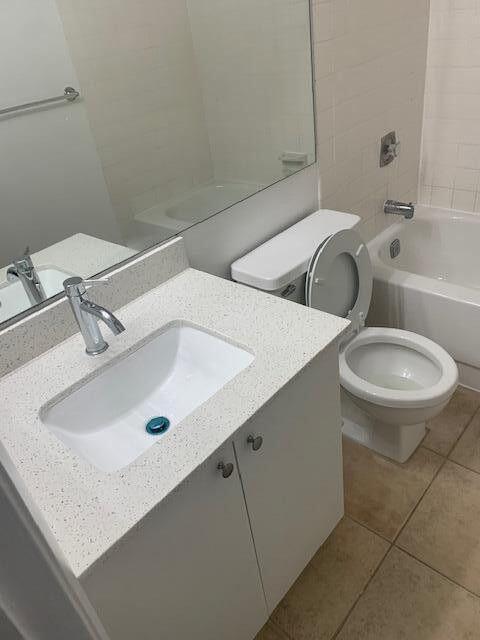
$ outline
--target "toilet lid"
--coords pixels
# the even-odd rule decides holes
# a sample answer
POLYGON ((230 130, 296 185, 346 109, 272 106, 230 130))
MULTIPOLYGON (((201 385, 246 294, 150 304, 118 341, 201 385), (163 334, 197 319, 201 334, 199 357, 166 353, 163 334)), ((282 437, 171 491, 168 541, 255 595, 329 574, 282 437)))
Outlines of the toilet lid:
POLYGON ((367 247, 358 234, 349 228, 329 236, 317 249, 311 259, 307 273, 306 286, 306 301, 308 306, 342 317, 350 319, 352 323, 352 328, 355 332, 365 325, 365 319, 369 309, 372 293, 372 269, 367 247))

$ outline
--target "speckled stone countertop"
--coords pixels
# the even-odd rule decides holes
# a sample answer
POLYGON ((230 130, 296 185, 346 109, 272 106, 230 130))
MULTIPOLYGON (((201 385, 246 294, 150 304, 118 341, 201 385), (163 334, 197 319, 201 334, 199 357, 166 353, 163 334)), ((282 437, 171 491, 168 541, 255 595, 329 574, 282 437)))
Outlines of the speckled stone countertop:
MULTIPOLYGON (((77 233, 44 249, 30 255, 36 267, 44 267, 51 266, 87 279, 136 254, 136 250, 81 233, 77 233)), ((8 264, 0 269, 0 281, 5 281, 8 264)))
POLYGON ((311 360, 347 328, 348 321, 191 269, 186 270, 122 308, 117 314, 128 330, 110 341, 110 350, 95 358, 86 357, 81 336, 77 334, 0 380, 0 437, 76 575, 79 576, 112 547, 154 507, 205 461, 311 360), (255 355, 253 363, 127 467, 110 474, 100 471, 68 448, 40 422, 39 410, 53 398, 62 397, 100 372, 108 363, 143 343, 165 325, 176 320, 183 320, 205 328, 245 347, 255 355))

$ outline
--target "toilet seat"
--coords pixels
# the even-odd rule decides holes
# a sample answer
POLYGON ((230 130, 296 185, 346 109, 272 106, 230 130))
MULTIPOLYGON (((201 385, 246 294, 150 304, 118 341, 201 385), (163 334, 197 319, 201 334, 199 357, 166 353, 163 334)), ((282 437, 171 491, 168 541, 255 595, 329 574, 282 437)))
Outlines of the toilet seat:
POLYGON ((317 249, 311 259, 307 273, 306 284, 306 302, 308 306, 351 320, 352 330, 356 333, 363 327, 371 302, 373 282, 372 268, 367 247, 359 235, 351 229, 344 229, 328 237, 317 249))
POLYGON ((455 362, 445 350, 434 342, 420 335, 404 330, 384 328, 367 328, 345 345, 340 354, 339 360, 341 385, 355 397, 373 404, 393 408, 402 408, 406 406, 410 408, 433 407, 449 400, 458 380, 458 372, 455 362), (378 384, 375 362, 381 362, 381 375, 385 376, 386 384, 378 384), (402 379, 415 382, 415 388, 398 388, 396 382, 402 379), (373 349, 377 349, 377 353, 373 354, 373 349), (368 367, 369 373, 364 373, 368 367))

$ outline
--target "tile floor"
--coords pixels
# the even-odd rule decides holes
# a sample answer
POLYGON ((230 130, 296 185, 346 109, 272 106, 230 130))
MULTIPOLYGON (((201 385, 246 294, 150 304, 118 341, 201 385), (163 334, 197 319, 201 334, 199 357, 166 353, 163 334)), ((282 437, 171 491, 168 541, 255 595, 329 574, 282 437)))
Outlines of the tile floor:
POLYGON ((406 464, 397 464, 346 439, 344 445, 345 516, 276 609, 256 640, 480 640, 480 394, 459 388, 444 412, 429 424, 429 431, 421 446, 406 464))

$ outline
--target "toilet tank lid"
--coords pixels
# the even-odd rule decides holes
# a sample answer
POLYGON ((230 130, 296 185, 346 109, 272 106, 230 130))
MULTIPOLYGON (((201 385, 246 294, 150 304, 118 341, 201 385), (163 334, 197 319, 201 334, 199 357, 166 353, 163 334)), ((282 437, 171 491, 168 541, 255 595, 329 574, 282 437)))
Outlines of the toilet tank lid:
POLYGON ((306 272, 311 258, 317 247, 330 236, 341 230, 354 227, 360 219, 357 215, 323 209, 315 212, 271 239, 233 263, 231 267, 231 275, 233 280, 266 291, 274 291, 292 282, 306 272))

